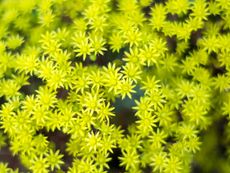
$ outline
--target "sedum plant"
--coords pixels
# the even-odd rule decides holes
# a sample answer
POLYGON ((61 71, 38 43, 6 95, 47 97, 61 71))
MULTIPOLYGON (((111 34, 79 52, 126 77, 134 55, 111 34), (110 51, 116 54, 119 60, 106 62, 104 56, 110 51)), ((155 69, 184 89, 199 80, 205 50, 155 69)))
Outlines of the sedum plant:
POLYGON ((113 165, 114 156, 118 152, 119 171, 129 173, 188 173, 194 171, 194 164, 200 164, 204 172, 208 172, 213 168, 206 161, 207 157, 216 164, 221 173, 226 173, 230 170, 229 153, 230 132, 228 123, 221 124, 223 134, 221 140, 214 130, 216 123, 221 120, 228 121, 230 114, 230 37, 229 33, 230 25, 230 1, 226 0, 122 0, 1 0, 0 5, 0 93, 1 100, 0 119, 0 149, 8 148, 14 157, 18 157, 23 167, 13 167, 8 163, 4 162, 0 163, 0 172, 7 173, 31 172, 36 173, 60 172, 75 173, 103 173, 116 171, 113 165), (60 147, 57 142, 50 141, 50 135, 59 133, 67 136, 68 140, 60 147), (209 156, 210 150, 218 146, 218 140, 222 141, 224 147, 223 158, 218 155, 209 156), (121 107, 130 110, 124 114, 120 113, 121 107))

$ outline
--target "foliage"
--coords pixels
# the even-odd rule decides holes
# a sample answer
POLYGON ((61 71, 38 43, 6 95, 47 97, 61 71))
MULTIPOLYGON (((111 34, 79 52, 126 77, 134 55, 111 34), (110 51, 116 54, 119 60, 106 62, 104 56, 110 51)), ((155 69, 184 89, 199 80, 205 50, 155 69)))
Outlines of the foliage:
MULTIPOLYGON (((191 172, 194 161, 199 162, 208 173, 211 169, 204 160, 206 139, 202 134, 209 134, 209 130, 217 121, 230 119, 230 21, 230 0, 169 0, 165 1, 147 0, 1 0, 0 6, 0 95, 2 104, 0 111, 0 150, 5 147, 9 148, 13 155, 18 156, 23 166, 30 171, 36 173, 61 172, 65 171, 69 173, 104 173, 112 171, 110 165, 115 149, 122 151, 118 157, 120 166, 128 173, 137 173, 144 172, 149 168, 151 172, 162 173, 184 173, 191 172), (124 125, 118 112, 119 102, 128 103, 131 111, 135 114, 130 116, 135 120, 124 125), (57 147, 49 138, 48 133, 60 132, 69 137, 64 150, 57 147), (71 164, 65 162, 67 154, 74 159, 71 164), (198 155, 203 152, 203 157, 198 155)), ((230 141, 230 132, 229 125, 225 124, 223 128, 226 136, 223 140, 226 148, 227 157, 214 162, 222 173, 228 173, 230 153, 227 145, 230 141)), ((20 169, 10 169, 7 163, 0 163, 0 172, 20 172, 20 169)))

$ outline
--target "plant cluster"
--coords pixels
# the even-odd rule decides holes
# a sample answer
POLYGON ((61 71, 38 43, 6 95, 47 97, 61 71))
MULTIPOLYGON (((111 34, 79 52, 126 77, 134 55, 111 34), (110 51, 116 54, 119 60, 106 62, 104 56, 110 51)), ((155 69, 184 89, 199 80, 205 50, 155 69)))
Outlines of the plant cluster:
MULTIPOLYGON (((140 173, 149 171, 155 173, 190 173, 195 154, 200 150, 203 140, 200 134, 206 131, 216 121, 223 118, 227 120, 230 115, 230 21, 230 0, 165 0, 161 1, 143 0, 0 0, 0 95, 2 103, 0 113, 0 149, 8 145, 12 154, 19 157, 22 165, 30 171, 36 173, 60 172, 75 173, 101 173, 112 172, 109 166, 115 149, 119 149, 122 154, 118 157, 121 167, 128 173, 140 173), (116 116, 117 100, 124 102, 135 102, 130 108, 134 113, 134 122, 129 122, 127 128, 115 123, 116 116), (57 131, 69 136, 65 151, 74 158, 67 170, 63 170, 65 154, 50 141, 46 134, 57 131)), ((21 170, 8 167, 6 163, 0 163, 0 172, 6 172, 17 173, 21 170)), ((227 157, 219 165, 221 172, 227 173, 230 168, 227 157)), ((224 130, 226 134, 226 146, 230 141, 229 126, 225 125, 224 130)))

